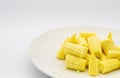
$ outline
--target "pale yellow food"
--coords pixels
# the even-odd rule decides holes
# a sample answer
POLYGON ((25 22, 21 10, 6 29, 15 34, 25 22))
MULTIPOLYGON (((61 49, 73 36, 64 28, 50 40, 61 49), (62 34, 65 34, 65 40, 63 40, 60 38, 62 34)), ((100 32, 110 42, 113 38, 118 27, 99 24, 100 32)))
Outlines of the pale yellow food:
POLYGON ((75 70, 76 71, 80 73, 80 71, 86 71, 84 70, 88 69, 88 74, 92 76, 96 76, 100 74, 98 73, 103 73, 103 74, 120 68, 120 47, 119 45, 115 45, 115 44, 112 37, 112 33, 110 31, 108 34, 107 38, 103 40, 99 40, 99 39, 96 34, 97 33, 87 32, 81 32, 80 35, 74 34, 70 37, 66 38, 66 39, 63 43, 63 44, 57 53, 57 58, 61 60, 65 60, 65 65, 67 69, 75 70))
POLYGON ((101 45, 100 41, 97 36, 91 36, 93 37, 89 37, 87 41, 88 41, 89 48, 90 54, 95 54, 96 57, 100 58, 102 56, 102 52, 101 45))
POLYGON ((69 42, 70 40, 70 38, 66 38, 66 39, 59 50, 58 50, 57 54, 57 58, 60 59, 65 59, 65 55, 64 50, 66 42, 69 42))
POLYGON ((119 68, 120 66, 120 61, 117 59, 107 59, 109 60, 104 60, 100 62, 99 67, 100 65, 100 72, 102 73, 106 73, 114 70, 119 68))
POLYGON ((93 32, 80 32, 80 37, 82 37, 86 39, 92 36, 95 36, 97 34, 93 32))
POLYGON ((73 34, 70 38, 70 42, 73 43, 77 43, 76 39, 76 35, 78 34, 73 34))
POLYGON ((105 39, 107 40, 103 40, 102 43, 102 48, 105 54, 106 55, 108 54, 106 53, 110 50, 114 50, 115 49, 115 45, 113 40, 111 39, 105 39))
POLYGON ((106 56, 108 57, 106 58, 120 58, 120 51, 108 50, 110 51, 108 51, 106 56))
POLYGON ((116 46, 116 50, 119 51, 120 51, 120 46, 116 46))
POLYGON ((109 32, 107 37, 108 39, 112 39, 112 34, 113 33, 109 32))
POLYGON ((72 44, 74 43, 67 42, 65 46, 64 51, 67 55, 68 54, 76 56, 85 58, 86 54, 87 54, 88 48, 85 47, 77 44, 72 44))
MULTIPOLYGON (((89 67, 89 65, 90 59, 92 55, 91 56, 88 52, 86 55, 86 57, 87 65, 85 66, 89 67)), ((96 59, 99 64, 100 61, 97 57, 96 59)))
POLYGON ((105 54, 103 52, 102 54, 102 58, 101 56, 100 60, 106 60, 107 58, 105 54))
POLYGON ((84 46, 88 48, 88 44, 86 40, 84 40, 86 39, 82 37, 78 37, 78 41, 77 41, 79 45, 80 45, 84 46))
POLYGON ((96 57, 93 55, 92 54, 90 59, 88 71, 89 75, 95 76, 99 74, 98 62, 97 61, 96 57))
POLYGON ((103 52, 104 50, 105 55, 107 55, 107 52, 110 50, 115 50, 116 48, 115 44, 112 38, 112 34, 113 33, 109 32, 107 38, 108 39, 103 40, 101 44, 102 46, 103 52))
POLYGON ((72 56, 74 55, 67 55, 65 61, 66 68, 79 71, 85 71, 86 67, 86 60, 78 57, 72 56))

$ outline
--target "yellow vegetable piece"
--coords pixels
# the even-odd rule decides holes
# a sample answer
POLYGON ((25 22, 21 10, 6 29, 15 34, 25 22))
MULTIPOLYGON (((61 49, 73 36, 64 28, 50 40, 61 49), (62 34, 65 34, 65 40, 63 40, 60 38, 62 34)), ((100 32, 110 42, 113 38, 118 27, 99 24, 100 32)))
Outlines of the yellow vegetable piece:
POLYGON ((90 59, 88 71, 89 75, 95 76, 99 74, 99 72, 98 63, 96 58, 93 54, 90 59))
POLYGON ((70 37, 70 42, 73 43, 77 43, 76 38, 76 33, 74 34, 70 37))
POLYGON ((119 51, 120 51, 120 46, 116 46, 116 50, 119 51))
POLYGON ((86 55, 86 60, 88 60, 89 61, 91 57, 91 56, 88 52, 86 55))
POLYGON ((109 50, 107 54, 107 58, 119 58, 120 56, 120 51, 109 50))
POLYGON ((100 58, 102 56, 102 52, 101 45, 100 41, 97 36, 93 36, 88 38, 88 42, 90 54, 95 54, 96 57, 100 58))
POLYGON ((80 71, 85 71, 86 67, 86 60, 72 55, 66 55, 65 64, 66 64, 66 68, 75 70, 80 71))
POLYGON ((76 44, 75 44, 68 42, 67 42, 65 46, 65 50, 64 50, 66 54, 68 54, 76 56, 85 58, 86 55, 88 50, 86 47, 76 44))
POLYGON ((88 44, 85 38, 81 37, 78 37, 78 44, 79 44, 88 48, 88 44))
MULTIPOLYGON (((89 62, 92 55, 91 56, 88 52, 86 55, 87 67, 89 66, 89 62)), ((96 57, 97 62, 99 62, 101 61, 97 58, 96 57)))
POLYGON ((93 32, 80 32, 80 37, 84 37, 86 39, 92 36, 95 36, 97 34, 93 32))
POLYGON ((66 42, 69 42, 70 40, 70 38, 66 38, 66 39, 57 53, 57 58, 62 60, 65 59, 65 55, 64 50, 66 42))
POLYGON ((102 58, 101 56, 100 60, 106 60, 108 58, 105 56, 106 55, 102 53, 102 58))
POLYGON ((112 34, 110 31, 108 34, 107 39, 103 40, 104 41, 99 40, 96 34, 92 32, 81 32, 79 35, 75 33, 71 37, 67 38, 66 39, 63 43, 61 47, 57 53, 57 55, 56 55, 58 59, 64 60, 65 58, 65 64, 67 69, 76 70, 77 72, 81 71, 85 71, 86 68, 88 68, 88 74, 92 76, 95 76, 99 74, 99 70, 102 73, 106 73, 117 69, 120 68, 120 46, 116 46, 112 38, 112 34))
POLYGON ((105 54, 106 55, 108 54, 106 53, 110 50, 114 50, 115 49, 115 45, 112 39, 105 39, 107 40, 103 40, 102 43, 102 48, 105 54))
MULTIPOLYGON (((115 48, 116 51, 120 51, 120 46, 116 46, 116 50, 115 48)), ((120 60, 120 56, 118 59, 120 60)))
POLYGON ((100 67, 100 72, 102 73, 106 73, 119 68, 120 66, 120 61, 117 59, 109 59, 101 61, 99 65, 100 67))
POLYGON ((89 65, 89 61, 91 57, 91 56, 88 52, 86 55, 86 59, 87 65, 86 64, 87 68, 89 65))
POLYGON ((108 39, 112 39, 112 34, 113 33, 109 32, 107 37, 108 39))

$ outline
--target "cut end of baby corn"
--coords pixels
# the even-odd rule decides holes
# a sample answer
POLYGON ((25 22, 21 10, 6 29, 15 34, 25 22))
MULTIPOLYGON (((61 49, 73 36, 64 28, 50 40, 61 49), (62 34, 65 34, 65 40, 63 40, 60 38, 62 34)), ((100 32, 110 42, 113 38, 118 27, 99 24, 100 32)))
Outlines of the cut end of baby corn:
POLYGON ((109 32, 107 37, 108 39, 112 39, 112 34, 113 33, 109 32))
POLYGON ((105 54, 106 55, 108 54, 106 53, 110 50, 114 50, 116 48, 113 40, 111 39, 105 39, 107 40, 103 40, 102 43, 102 48, 105 54))
POLYGON ((92 36, 95 36, 97 34, 93 32, 80 32, 80 37, 82 37, 86 39, 92 36))
POLYGON ((88 48, 85 47, 77 44, 72 44, 74 43, 67 42, 65 46, 65 48, 64 52, 67 54, 73 55, 79 57, 85 58, 86 54, 87 54, 88 48))
POLYGON ((120 58, 120 51, 108 50, 110 51, 108 51, 106 56, 108 57, 106 58, 120 58))
POLYGON ((88 44, 85 38, 79 36, 78 39, 77 43, 80 45, 84 46, 88 48, 88 44))
POLYGON ((96 57, 93 55, 92 54, 90 59, 88 71, 89 75, 95 76, 99 74, 98 62, 97 61, 96 57))
POLYGON ((76 33, 74 34, 70 37, 70 42, 73 43, 77 43, 76 38, 77 33, 76 35, 76 33))
POLYGON ((101 73, 106 73, 114 70, 119 68, 120 66, 120 61, 117 59, 106 59, 108 60, 104 60, 100 62, 99 67, 101 69, 99 69, 101 73))
POLYGON ((87 41, 88 41, 89 48, 90 54, 95 54, 96 57, 101 58, 102 54, 101 43, 97 36, 91 36, 93 37, 89 37, 87 41))
POLYGON ((86 67, 86 60, 72 55, 66 55, 65 64, 66 64, 66 68, 79 71, 85 71, 86 67))
MULTIPOLYGON (((86 57, 87 65, 85 66, 89 67, 89 63, 92 55, 91 56, 88 52, 86 55, 86 57)), ((97 57, 96 59, 99 64, 100 61, 97 57)))
POLYGON ((66 42, 69 42, 70 40, 70 38, 66 38, 66 39, 59 50, 58 50, 57 54, 57 58, 62 60, 65 59, 64 47, 65 47, 66 42))

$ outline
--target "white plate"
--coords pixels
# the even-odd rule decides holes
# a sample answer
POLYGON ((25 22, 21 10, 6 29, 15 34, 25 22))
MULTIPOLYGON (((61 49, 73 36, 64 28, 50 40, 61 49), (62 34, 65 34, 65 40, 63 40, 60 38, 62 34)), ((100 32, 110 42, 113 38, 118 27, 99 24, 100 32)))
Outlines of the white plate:
MULTIPOLYGON (((74 33, 78 33, 84 31, 89 31, 96 32, 98 35, 100 39, 105 39, 109 31, 110 33, 110 30, 113 34, 113 38, 117 45, 120 45, 120 37, 119 35, 120 33, 118 29, 109 28, 99 27, 83 26, 78 26, 74 27, 66 27, 52 30, 47 32, 43 34, 33 41, 33 43, 30 48, 30 57, 34 65, 40 70, 46 74, 52 77, 57 78, 81 78, 79 77, 85 78, 89 78, 93 76, 89 76, 87 70, 84 72, 79 72, 68 70, 65 69, 65 65, 64 61, 60 60, 59 61, 56 57, 56 54, 58 50, 63 42, 65 38, 73 34, 74 33)), ((115 78, 119 76, 120 72, 119 70, 117 70, 103 75, 101 74, 96 77, 98 78, 102 78, 100 77, 107 78, 115 78)))

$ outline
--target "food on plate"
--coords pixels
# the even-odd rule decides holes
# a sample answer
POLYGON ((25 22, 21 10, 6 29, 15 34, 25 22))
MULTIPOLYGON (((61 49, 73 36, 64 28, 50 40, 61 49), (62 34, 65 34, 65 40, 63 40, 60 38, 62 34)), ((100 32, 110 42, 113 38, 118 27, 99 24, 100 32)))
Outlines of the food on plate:
POLYGON ((100 72, 102 73, 106 73, 119 68, 120 66, 120 61, 117 59, 110 59, 106 60, 100 61, 99 68, 100 66, 100 72))
POLYGON ((69 55, 66 55, 65 64, 66 62, 66 68, 80 71, 85 71, 86 67, 86 60, 82 58, 71 55, 67 54, 69 55))
POLYGON ((92 76, 96 76, 100 74, 100 73, 102 74, 107 73, 109 72, 117 69, 120 68, 120 46, 116 45, 112 37, 112 33, 110 31, 108 34, 107 38, 103 40, 100 40, 95 32, 80 32, 80 34, 75 33, 70 37, 66 38, 61 47, 58 51, 57 54, 57 58, 61 60, 65 60, 65 66, 66 68, 71 70, 83 72, 84 71, 87 69, 88 69, 88 74, 92 76))

